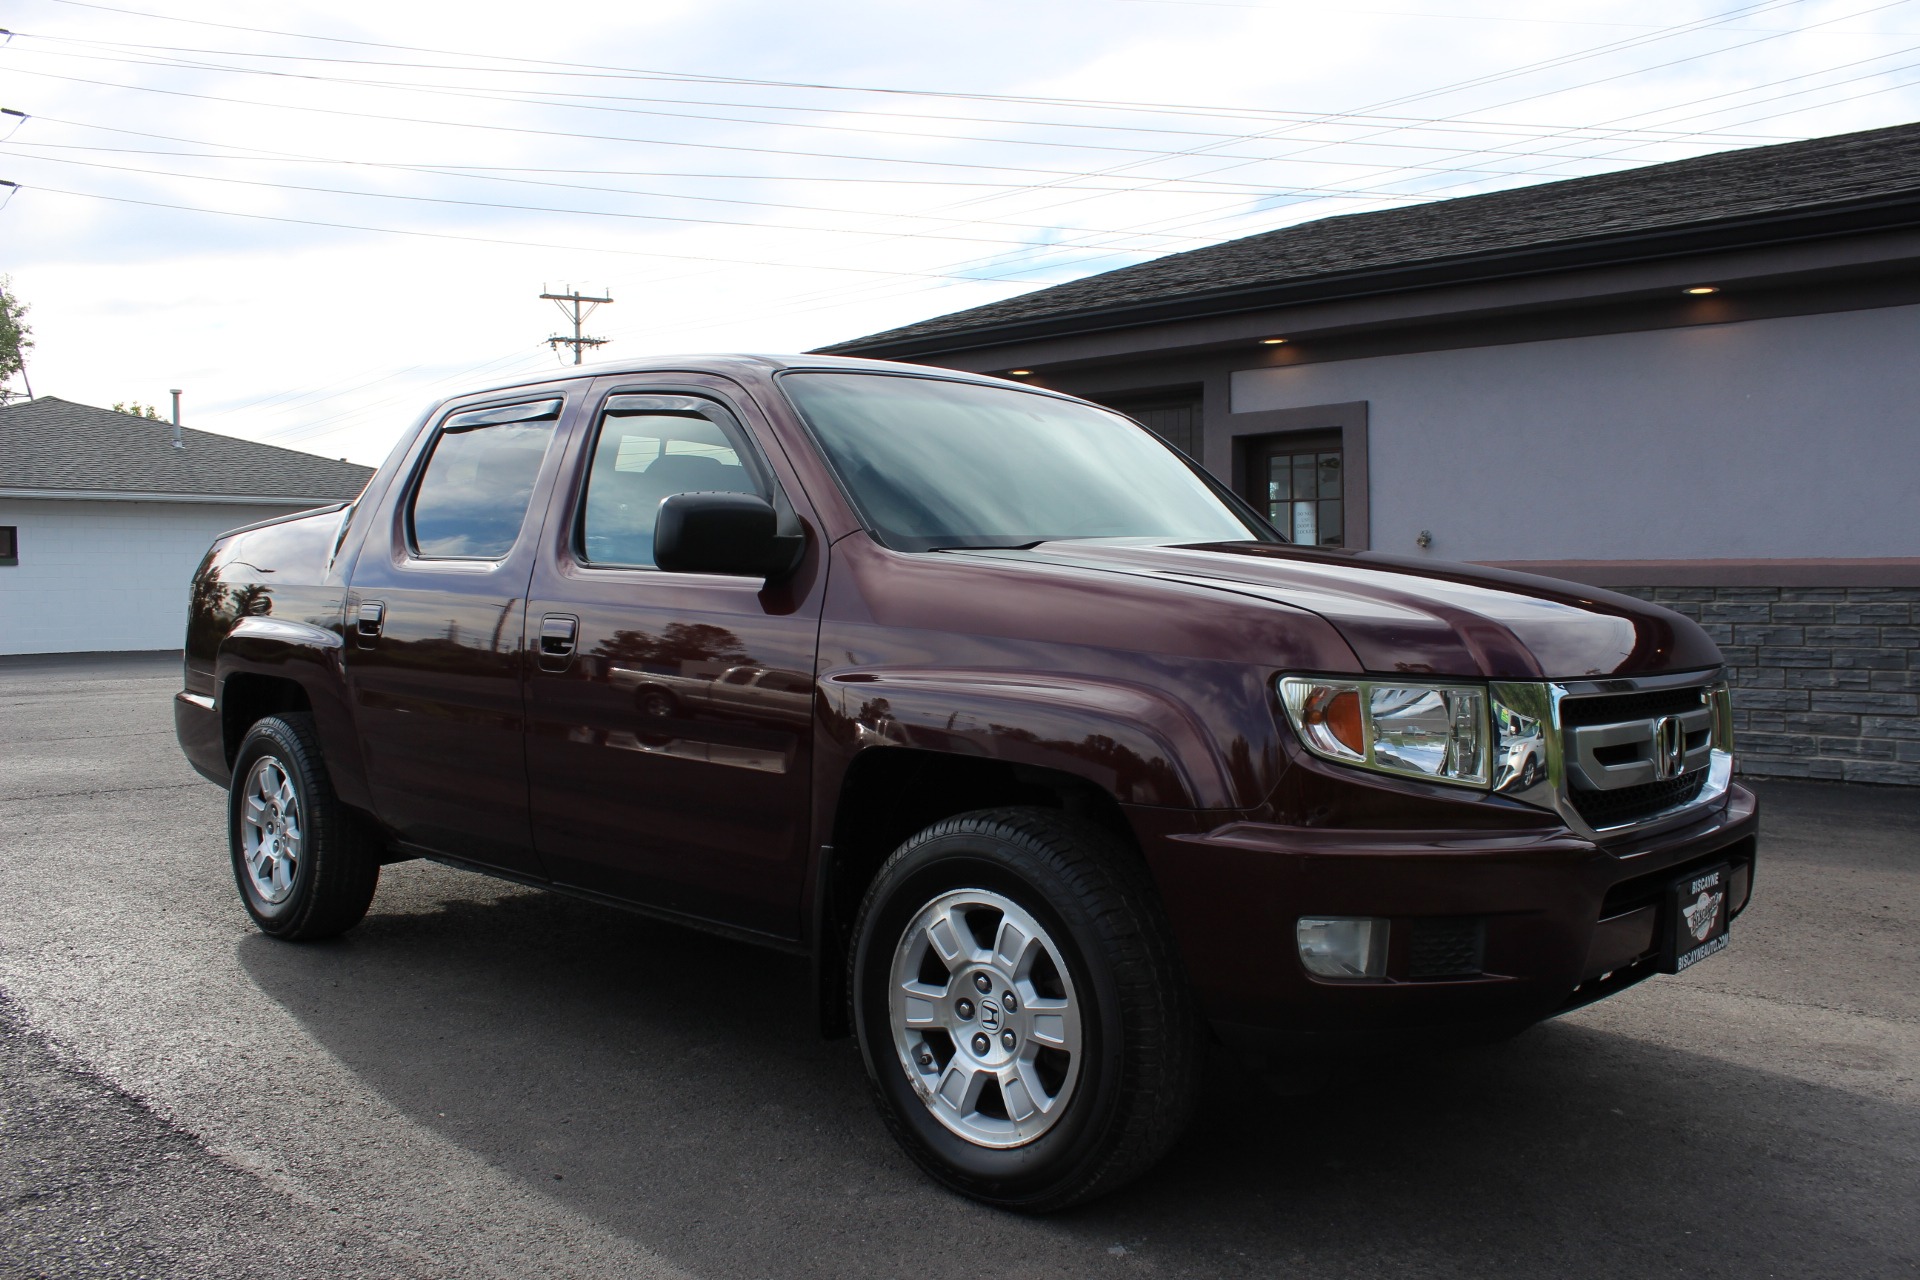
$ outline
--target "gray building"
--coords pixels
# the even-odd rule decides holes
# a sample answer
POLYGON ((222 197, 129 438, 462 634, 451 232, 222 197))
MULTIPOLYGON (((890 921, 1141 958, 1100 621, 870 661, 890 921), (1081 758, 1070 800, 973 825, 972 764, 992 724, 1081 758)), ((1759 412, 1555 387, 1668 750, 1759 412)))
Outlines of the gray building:
POLYGON ((356 496, 372 469, 297 451, 185 428, 177 433, 171 424, 47 397, 0 408, 0 654, 177 649, 183 642, 191 574, 221 531, 356 496))
POLYGON ((1734 665, 1745 768, 1749 773, 1920 784, 1920 175, 1920 125, 1908 125, 1303 224, 1109 272, 833 346, 829 351, 996 373, 1098 400, 1131 413, 1230 483, 1297 541, 1536 571, 1656 599, 1705 622, 1734 665))

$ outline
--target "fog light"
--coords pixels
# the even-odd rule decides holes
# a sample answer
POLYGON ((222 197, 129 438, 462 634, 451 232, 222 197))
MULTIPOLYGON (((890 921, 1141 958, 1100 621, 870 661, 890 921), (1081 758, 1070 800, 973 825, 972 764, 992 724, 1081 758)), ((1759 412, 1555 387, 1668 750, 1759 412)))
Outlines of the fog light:
POLYGON ((1308 971, 1318 977, 1341 979, 1379 978, 1384 975, 1389 924, 1385 919, 1357 917, 1304 917, 1297 921, 1296 932, 1299 955, 1308 971))

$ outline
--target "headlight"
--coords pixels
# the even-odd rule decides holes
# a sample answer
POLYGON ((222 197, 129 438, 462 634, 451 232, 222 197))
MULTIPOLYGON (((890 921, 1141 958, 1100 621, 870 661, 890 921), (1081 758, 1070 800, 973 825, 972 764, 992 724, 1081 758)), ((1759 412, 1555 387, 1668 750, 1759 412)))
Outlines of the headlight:
POLYGON ((1397 775, 1483 788, 1488 785, 1490 756, 1486 690, 1482 687, 1408 682, 1324 680, 1310 677, 1281 677, 1277 687, 1292 724, 1309 750, 1327 759, 1397 775))

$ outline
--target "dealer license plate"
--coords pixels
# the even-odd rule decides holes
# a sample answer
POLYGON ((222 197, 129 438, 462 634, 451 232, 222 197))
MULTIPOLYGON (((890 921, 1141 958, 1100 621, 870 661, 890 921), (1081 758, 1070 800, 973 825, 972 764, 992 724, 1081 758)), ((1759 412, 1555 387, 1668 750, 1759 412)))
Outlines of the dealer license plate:
POLYGON ((1730 876, 1730 865, 1722 864, 1694 872, 1676 881, 1670 888, 1667 930, 1668 938, 1663 967, 1666 972, 1679 973, 1726 949, 1730 941, 1728 919, 1730 876))

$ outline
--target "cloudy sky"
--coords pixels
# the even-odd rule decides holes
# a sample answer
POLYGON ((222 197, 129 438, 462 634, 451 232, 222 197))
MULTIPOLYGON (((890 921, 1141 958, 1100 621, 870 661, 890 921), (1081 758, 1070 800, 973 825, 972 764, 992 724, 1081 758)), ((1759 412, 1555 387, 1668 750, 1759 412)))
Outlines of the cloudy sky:
POLYGON ((586 0, 547 9, 487 0, 312 4, 229 0, 0 0, 0 108, 0 175, 0 268, 33 311, 32 391, 95 404, 166 401, 181 386, 192 425, 373 463, 435 397, 554 368, 558 312, 538 294, 570 286, 616 298, 589 322, 607 358, 683 351, 798 351, 1161 255, 1308 219, 1920 119, 1920 0, 1356 0, 810 0, 586 0))

